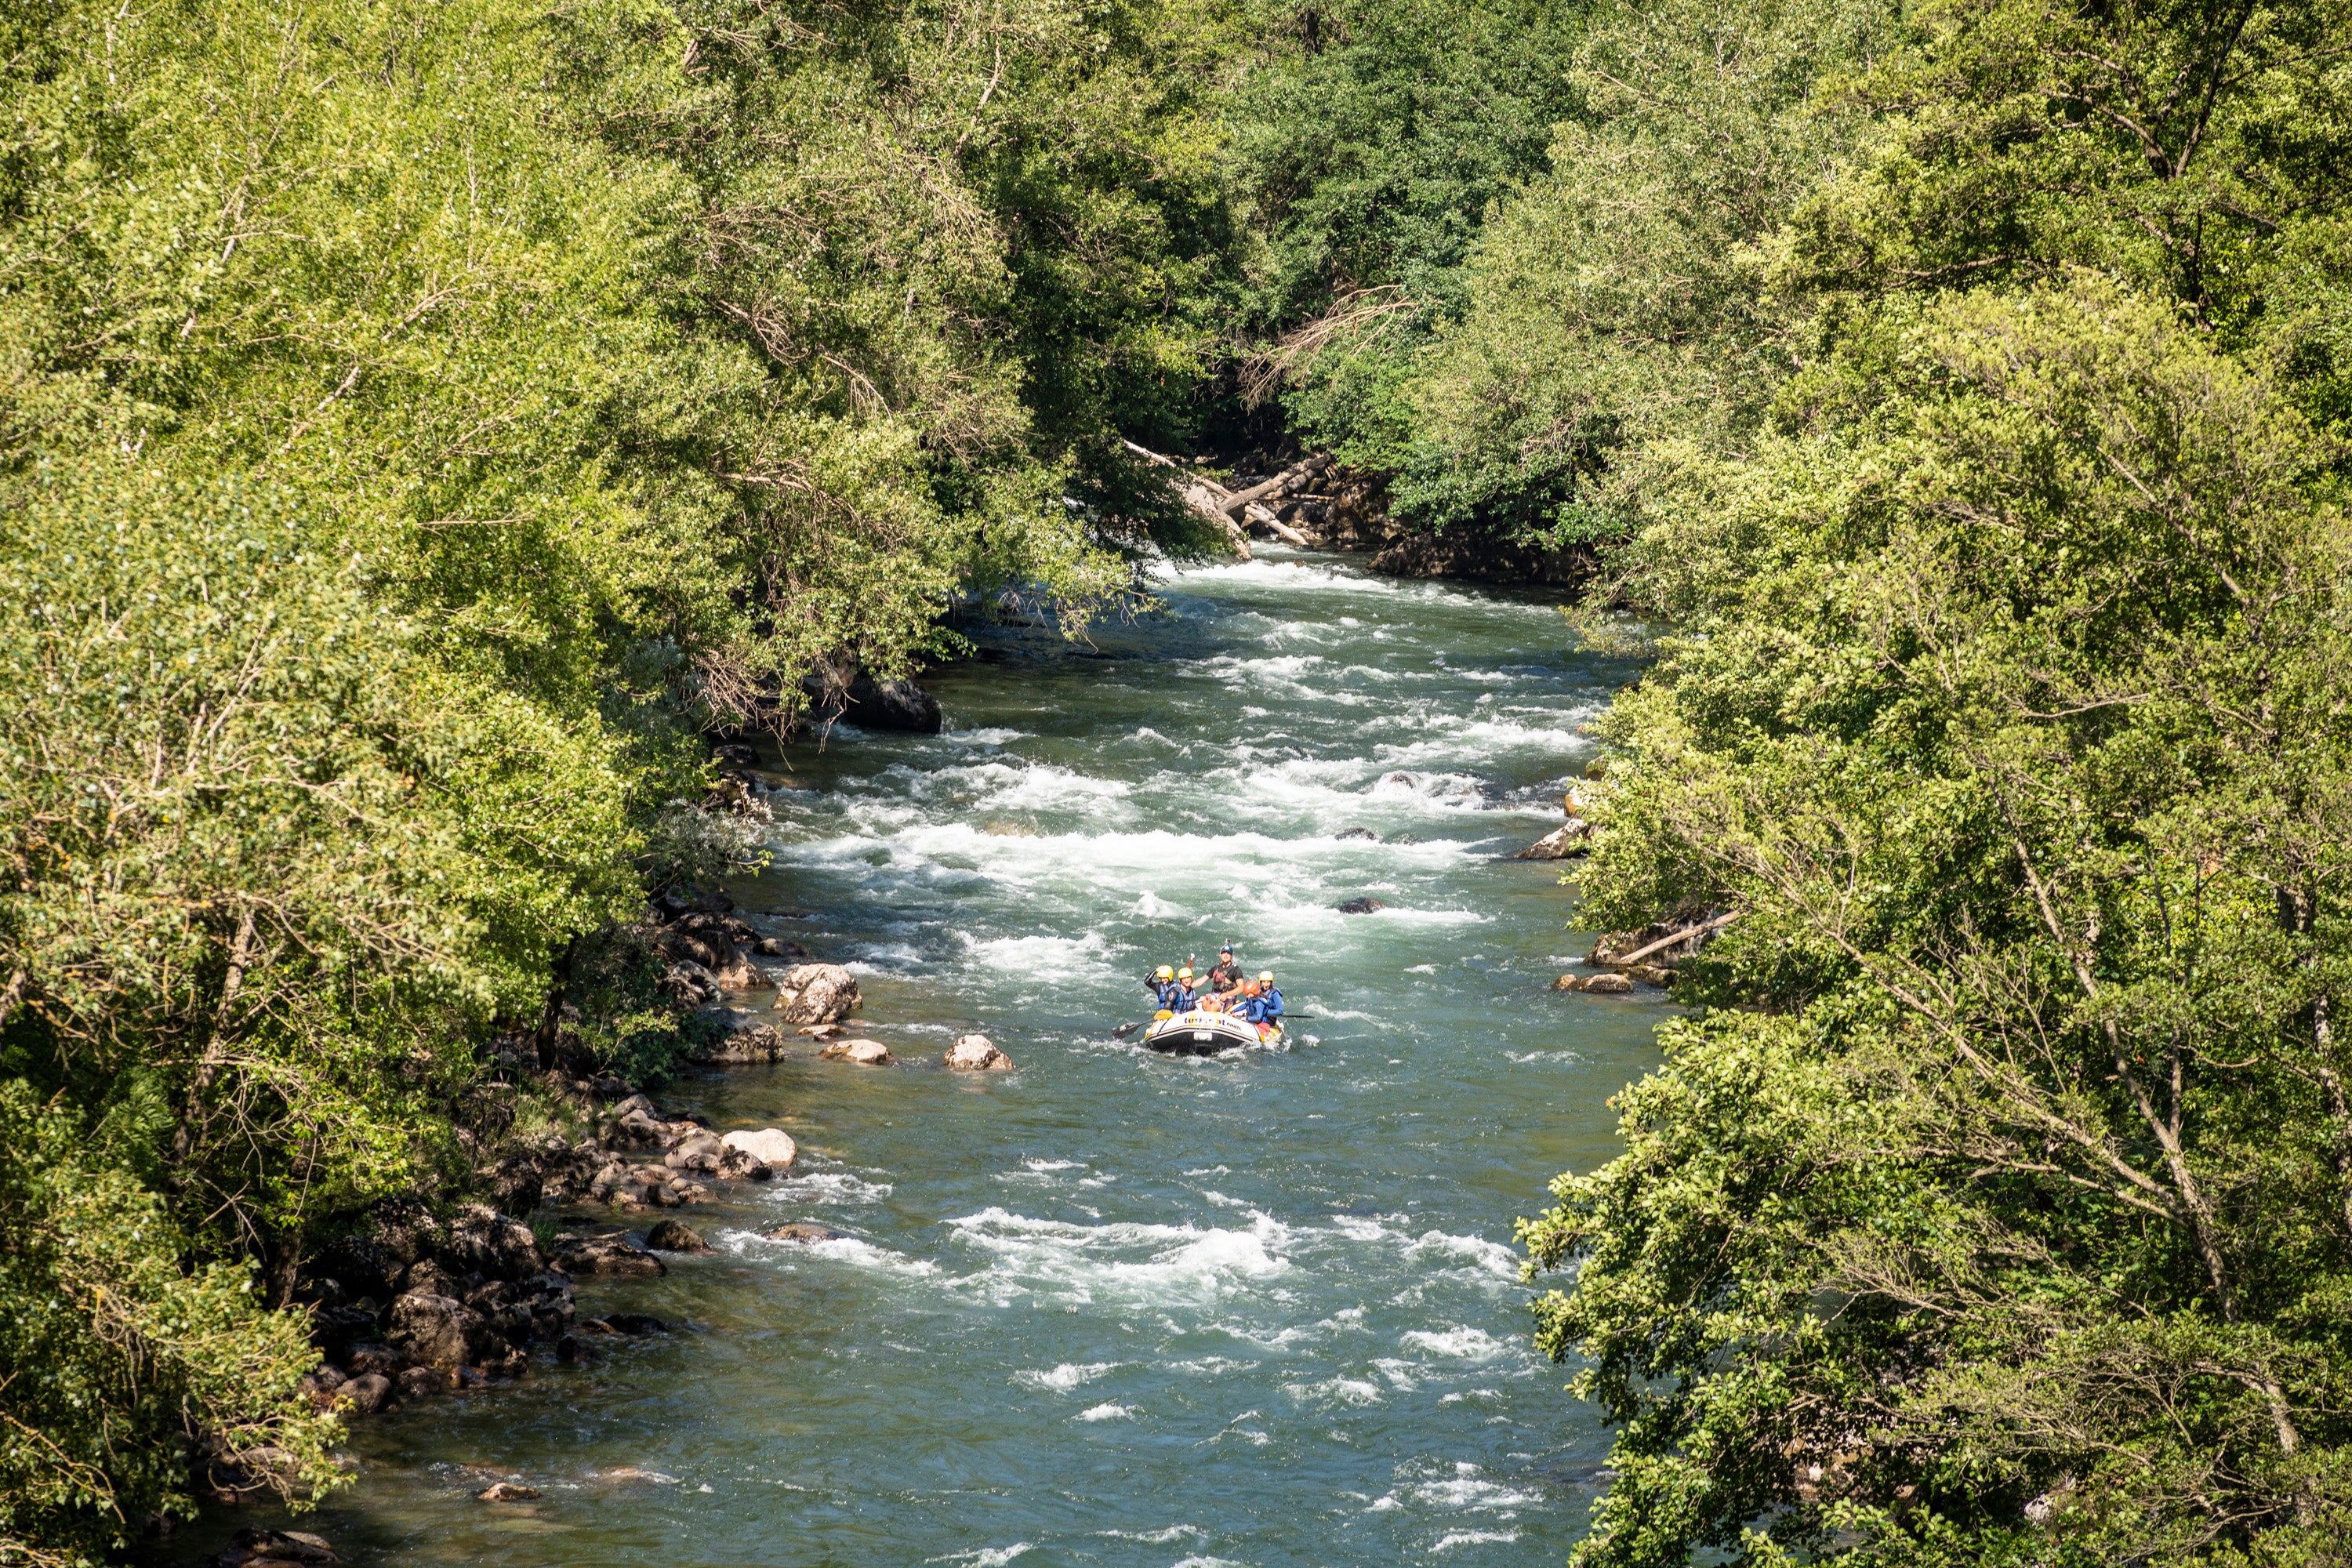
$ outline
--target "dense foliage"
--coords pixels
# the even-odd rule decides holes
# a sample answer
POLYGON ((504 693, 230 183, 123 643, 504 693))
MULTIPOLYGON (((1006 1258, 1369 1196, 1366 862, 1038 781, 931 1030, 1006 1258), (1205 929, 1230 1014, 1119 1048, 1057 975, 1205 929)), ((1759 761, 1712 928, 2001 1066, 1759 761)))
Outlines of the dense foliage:
POLYGON ((460 1191, 522 1108, 484 1086, 492 1041, 532 1038, 560 975, 603 1066, 657 1072, 681 1031, 619 927, 651 887, 714 870, 743 842, 697 812, 710 725, 791 722, 809 682, 901 674, 953 646, 942 612, 1009 588, 1079 622, 1122 601, 1137 554, 1222 547, 1129 450, 1314 442, 1385 477, 1406 520, 1601 549, 1606 599, 1671 630, 1607 726, 1614 754, 1587 897, 1615 924, 1706 905, 1739 917, 1688 973, 1664 1068, 1624 1096, 1626 1154, 1560 1184, 1530 1243, 1577 1281, 1542 1302, 1542 1336, 1622 1431, 1588 1563, 2329 1561, 2352 1500, 2344 1281, 2352 1260, 2352 1104, 2333 1028, 2347 975, 2346 445, 2352 432, 2351 15, 2344 5, 2008 0, 1249 0, 816 5, 754 0, 29 3, 0 13, 0 1555, 88 1562, 188 1499, 195 1464, 298 1494, 332 1480, 291 1294, 305 1253, 386 1194, 460 1191))
MULTIPOLYGON (((1821 68, 1782 120, 1839 150, 1794 162, 1739 263, 1750 279, 1685 318, 1676 365, 1756 371, 1737 418, 1614 423, 1596 451, 1625 596, 1675 617, 1652 671, 1612 711, 1602 842, 1583 881, 1597 921, 1625 924, 1697 906, 1738 912, 1677 987, 1699 1010, 1664 1029, 1665 1064, 1618 1099, 1626 1152, 1598 1171, 1563 1176, 1527 1237, 1540 1265, 1576 1264, 1575 1285, 1540 1300, 1541 1342, 1580 1364, 1575 1386, 1622 1428, 1585 1563, 1679 1563, 1709 1551, 1743 1563, 2335 1563, 2351 1503, 2352 1108, 2336 1026, 2352 973, 2352 531, 2344 507, 2345 55, 2352 17, 2342 6, 2119 5, 2075 11, 2000 0, 1948 0, 1809 56, 1821 68)), ((1639 384, 1601 373, 1602 395, 1542 416, 1565 430, 1639 384)), ((1477 347, 1472 324, 1465 395, 1508 361, 1477 347)), ((1759 29, 1838 19, 1754 5, 1759 29)), ((1486 424, 1498 452, 1536 425, 1486 424)), ((1563 310, 1556 344, 1592 331, 1563 310)))
POLYGON ((941 615, 959 596, 1013 584, 1080 618, 1127 591, 1131 552, 1198 547, 1183 514, 1117 444, 1187 420, 1217 279, 1238 275, 1203 84, 1224 36, 1216 12, 1179 3, 887 8, 712 4, 164 4, 140 9, 38 0, 0 16, 0 1093, 12 1165, 0 1202, 0 1554, 80 1561, 187 1500, 194 1459, 298 1493, 331 1478, 318 1458, 333 1428, 295 1396, 306 1330, 288 1306, 300 1260, 334 1226, 390 1193, 457 1191, 518 1108, 482 1089, 486 1047, 541 1018, 559 955, 572 952, 583 1039, 624 1069, 656 1068, 678 1034, 625 951, 575 941, 629 913, 653 882, 710 869, 732 841, 668 803, 703 794, 707 724, 790 721, 807 676, 896 675, 942 646, 941 615))

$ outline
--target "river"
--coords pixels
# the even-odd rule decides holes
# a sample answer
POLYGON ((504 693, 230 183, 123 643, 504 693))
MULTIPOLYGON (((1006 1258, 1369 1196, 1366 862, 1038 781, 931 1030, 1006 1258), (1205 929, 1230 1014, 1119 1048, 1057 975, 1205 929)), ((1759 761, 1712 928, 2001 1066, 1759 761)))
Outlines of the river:
POLYGON ((1543 1205, 1546 1180, 1612 1152, 1607 1096, 1654 1060, 1657 1001, 1562 996, 1545 987, 1587 943, 1556 867, 1504 858, 1550 827, 1593 742, 1578 733, 1630 670, 1580 652, 1554 608, 1529 596, 1375 578, 1331 557, 1275 555, 1165 581, 1169 611, 1069 643, 1044 628, 982 633, 982 657, 934 679, 950 729, 936 738, 836 731, 788 751, 770 872, 734 889, 755 921, 860 974, 864 1026, 907 1064, 880 1069, 803 1060, 675 1083, 665 1098, 721 1126, 782 1124, 803 1143, 802 1173, 690 1215, 719 1249, 650 1281, 583 1281, 583 1313, 631 1307, 688 1325, 621 1348, 590 1372, 547 1365, 511 1387, 444 1399, 354 1428, 362 1479, 311 1522, 359 1564, 1258 1565, 1555 1563, 1581 1531, 1604 1474, 1605 1434, 1532 1348, 1511 1226, 1543 1205), (1161 958, 1210 955, 1227 938, 1307 1016, 1287 1048, 1217 1060, 1163 1059, 1112 1037, 1111 1024, 1141 1016, 1140 974, 1161 958), (950 1075, 934 1065, 953 1035, 977 1027, 1015 1058, 1014 1074, 950 1075), (845 1238, 807 1247, 756 1235, 783 1219, 821 1220, 845 1238), (486 1508, 469 1494, 507 1475, 541 1489, 538 1503, 486 1508), (1367 917, 1335 910, 1359 895, 1390 906, 1367 917))

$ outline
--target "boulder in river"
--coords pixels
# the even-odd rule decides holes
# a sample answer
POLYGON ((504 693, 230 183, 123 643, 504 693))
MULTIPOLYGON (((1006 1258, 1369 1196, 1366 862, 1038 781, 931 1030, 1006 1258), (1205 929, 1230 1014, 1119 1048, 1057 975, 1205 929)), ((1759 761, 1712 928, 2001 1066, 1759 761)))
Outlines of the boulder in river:
POLYGON ((822 1225, 812 1222, 789 1222, 772 1228, 763 1234, 769 1238, 806 1244, 844 1238, 843 1234, 822 1225))
POLYGON ((394 1394, 403 1402, 412 1403, 443 1392, 449 1387, 452 1374, 428 1366, 414 1366, 404 1370, 394 1379, 394 1394))
POLYGON ((707 967, 693 960, 682 960, 668 966, 661 983, 664 990, 672 999, 684 1005, 694 1006, 716 1001, 722 993, 716 977, 707 967))
POLYGON ((509 1347, 482 1315, 448 1296, 413 1291, 397 1298, 391 1306, 390 1341, 394 1349, 416 1363, 446 1371, 503 1354, 509 1347))
POLYGON ((667 1272, 660 1258, 629 1242, 625 1236, 614 1234, 593 1237, 583 1237, 568 1234, 557 1236, 551 1249, 555 1265, 570 1275, 633 1276, 658 1276, 667 1272))
POLYGON ((501 1503, 531 1500, 539 1498, 541 1494, 537 1489, 528 1486, 502 1480, 476 1494, 477 1500, 488 1503, 501 1503))
POLYGON ((887 1047, 878 1041, 866 1038, 854 1038, 827 1044, 820 1053, 823 1058, 871 1066, 889 1065, 896 1059, 887 1047))
POLYGON ((1350 900, 1337 906, 1339 912, 1352 914, 1370 914, 1389 907, 1385 902, 1375 898, 1366 896, 1350 900))
POLYGON ((647 1234, 646 1247, 653 1251, 689 1254, 708 1253, 712 1250, 709 1243, 696 1231, 677 1219, 665 1219, 653 1226, 647 1234))
POLYGON ((864 728, 930 734, 940 733, 942 728, 942 712, 936 698, 911 679, 877 681, 863 671, 848 684, 842 718, 864 728))
POLYGON ((951 1070, 1012 1070, 1014 1065, 1011 1058, 985 1037, 978 1034, 970 1034, 959 1037, 944 1056, 944 1065, 951 1070))
POLYGON ((1593 824, 1580 818, 1572 818, 1561 826, 1520 852, 1514 858, 1525 860, 1558 860, 1585 854, 1591 850, 1593 824))
POLYGON ((371 1415, 380 1411, 394 1396, 394 1384, 391 1378, 380 1373, 366 1373, 344 1381, 334 1391, 334 1398, 342 1408, 354 1415, 371 1415))
POLYGON ((1585 976, 1562 975, 1553 984, 1555 990, 1591 994, 1628 994, 1636 989, 1633 982, 1621 974, 1606 972, 1585 976))
POLYGON ((1335 838, 1341 840, 1360 839, 1379 842, 1379 835, 1371 829, 1358 826, 1344 829, 1334 835, 1335 838))
POLYGON ((815 963, 794 966, 777 978, 778 994, 772 1007, 786 1025, 813 1025, 840 1022, 862 1004, 856 981, 847 969, 836 964, 815 963))
POLYGON ((769 1174, 781 1174, 788 1172, 796 1161, 797 1146, 790 1135, 774 1127, 757 1130, 735 1130, 723 1134, 721 1140, 724 1148, 747 1155, 765 1166, 769 1174))

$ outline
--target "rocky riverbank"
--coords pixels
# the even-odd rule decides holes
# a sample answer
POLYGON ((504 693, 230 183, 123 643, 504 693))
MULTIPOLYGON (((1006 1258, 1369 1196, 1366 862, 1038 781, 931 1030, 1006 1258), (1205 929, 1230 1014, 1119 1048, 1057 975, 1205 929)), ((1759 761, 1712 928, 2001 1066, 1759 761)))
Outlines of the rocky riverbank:
MULTIPOLYGON (((528 1042, 515 1040, 498 1053, 498 1069, 513 1083, 530 1079, 571 1109, 580 1137, 546 1132, 509 1149, 477 1173, 481 1200, 437 1208, 420 1196, 385 1203, 362 1226, 321 1249, 302 1270, 296 1294, 310 1306, 321 1363, 300 1385, 316 1407, 361 1422, 450 1394, 593 1364, 619 1342, 672 1331, 671 1322, 642 1311, 584 1312, 577 1292, 583 1280, 666 1276, 665 1257, 710 1252, 712 1247, 679 1213, 793 1173, 801 1153, 793 1136, 777 1126, 719 1130, 614 1076, 572 1077, 562 1064, 579 1059, 563 1037, 576 1016, 558 1008, 553 1068, 541 1068, 528 1042)), ((864 1001, 852 973, 754 928, 722 892, 656 899, 632 931, 663 963, 660 989, 690 1013, 687 1063, 711 1070, 800 1056, 882 1066, 898 1061, 879 1041, 839 1037, 864 1001)), ((216 1559, 222 1568, 335 1562, 332 1544, 309 1531, 245 1530, 216 1559)), ((268 1478, 217 1459, 198 1458, 200 1492, 217 1504, 244 1504, 271 1496, 268 1478)), ((1012 1059, 982 1036, 958 1037, 939 1064, 949 1071, 1007 1070, 1012 1059)), ((810 1244, 838 1234, 803 1222, 775 1226, 772 1238, 810 1244)), ((503 1479, 477 1493, 483 1503, 517 1502, 538 1494, 503 1479)), ((733 771, 751 804, 759 786, 733 771)))

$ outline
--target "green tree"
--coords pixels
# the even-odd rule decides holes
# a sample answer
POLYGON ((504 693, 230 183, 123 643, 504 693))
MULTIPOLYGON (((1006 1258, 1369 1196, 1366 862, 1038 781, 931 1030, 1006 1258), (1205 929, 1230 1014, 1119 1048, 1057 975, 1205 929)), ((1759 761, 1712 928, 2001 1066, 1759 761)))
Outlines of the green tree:
POLYGON ((341 1425, 314 1412, 295 1384, 316 1361, 300 1318, 262 1310, 248 1270, 224 1263, 185 1271, 179 1255, 189 1240, 163 1207, 68 1110, 36 1101, 22 1083, 0 1082, 0 1135, 10 1156, 0 1163, 0 1550, 37 1568, 97 1563, 134 1537, 147 1515, 187 1505, 191 1454, 241 1483, 295 1494, 332 1485, 340 1476, 328 1450, 341 1425))
POLYGON ((1622 539, 1651 513, 1712 488, 1714 464, 1750 443, 1790 364, 1796 316, 1769 288, 1771 239, 1834 161, 1853 146, 1867 117, 1819 100, 1816 82, 1885 44, 1894 28, 1882 5, 1844 0, 1765 0, 1730 6, 1672 1, 1597 6, 1576 41, 1569 74, 1580 109, 1550 145, 1550 168, 1511 198, 1486 226, 1466 270, 1466 307, 1422 356, 1403 394, 1416 416, 1394 493, 1400 516, 1430 528, 1474 525, 1552 542, 1622 539))
MULTIPOLYGON (((1757 247, 1759 299, 1780 315, 1786 372, 1765 377, 1751 435, 1700 446, 1675 488, 1650 492, 1616 557, 1627 595, 1678 616, 1655 668, 1612 713, 1604 832, 1584 884, 1597 920, 1625 924, 1698 903, 1738 911, 1681 986, 1706 1012, 1665 1029, 1666 1065, 1620 1099, 1627 1152, 1600 1171, 1565 1176, 1527 1236, 1538 1265, 1579 1264, 1576 1286, 1540 1303, 1541 1338, 1622 1430, 1613 1485, 1581 1561, 1664 1564, 1713 1549, 1747 1563, 2335 1562, 2347 1509, 2342 1306, 2352 1261, 2352 1114, 2335 1025, 2347 979, 2347 554, 2340 383, 2343 170, 2334 137, 2346 18, 2333 8, 2188 5, 2063 10, 1967 0, 1916 11, 1896 38, 1816 79, 1800 111, 1856 130, 1757 247)), ((1653 438, 1608 454, 1633 475, 1675 447, 1653 438)))
POLYGON ((2333 1018, 2352 970, 2352 741, 2340 700, 2352 672, 2352 539, 2331 478, 2336 455, 2276 384, 2174 315, 2085 274, 2023 296, 1954 300, 1932 309, 1866 376, 1868 414, 1768 444, 1743 504, 1749 574, 1681 634, 1607 728, 1623 752, 1590 885, 1604 920, 1702 897, 1742 910, 1694 977, 1693 998, 1732 1007, 1670 1032, 1668 1066, 1626 1098, 1627 1154, 1554 1189, 1560 1205, 1527 1233, 1539 1262, 1583 1256, 1576 1290, 1543 1301, 1544 1343, 1590 1358, 1578 1384, 1626 1426, 1588 1562, 1666 1563, 1712 1546, 1761 1563, 1795 1552, 1860 1562, 2305 1560, 2339 1533, 2347 1498, 2341 1302, 2352 1274, 2352 1119, 2333 1018))

